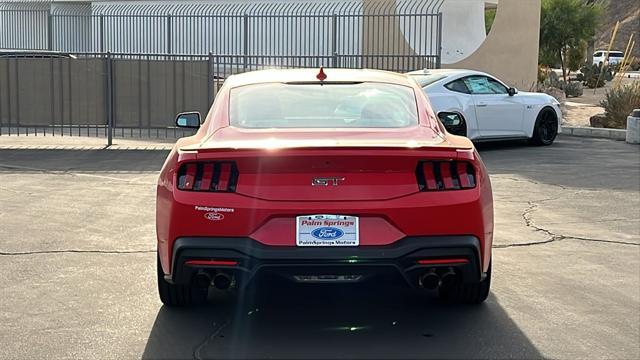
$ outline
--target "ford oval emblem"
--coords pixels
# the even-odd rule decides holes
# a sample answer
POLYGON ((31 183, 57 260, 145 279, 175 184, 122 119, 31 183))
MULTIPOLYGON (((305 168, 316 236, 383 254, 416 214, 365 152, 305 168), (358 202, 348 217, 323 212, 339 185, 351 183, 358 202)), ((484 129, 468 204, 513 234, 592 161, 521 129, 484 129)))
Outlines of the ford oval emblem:
POLYGON ((341 230, 333 227, 323 227, 315 229, 311 233, 311 235, 316 238, 321 240, 332 239, 337 239, 341 238, 344 234, 345 233, 341 230))
POLYGON ((214 221, 218 221, 224 219, 224 215, 220 213, 210 212, 205 214, 204 213, 204 217, 209 220, 214 221))

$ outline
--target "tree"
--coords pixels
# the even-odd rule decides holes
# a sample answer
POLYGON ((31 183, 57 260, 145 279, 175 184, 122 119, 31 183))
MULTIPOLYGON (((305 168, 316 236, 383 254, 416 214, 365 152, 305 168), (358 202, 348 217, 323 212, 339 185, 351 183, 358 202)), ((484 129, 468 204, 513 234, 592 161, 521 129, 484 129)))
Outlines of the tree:
POLYGON ((495 18, 497 10, 495 8, 493 9, 486 9, 485 12, 485 26, 486 34, 488 35, 493 25, 495 18))
POLYGON ((587 42, 583 40, 578 45, 574 47, 570 47, 566 53, 565 60, 566 67, 569 73, 572 71, 576 71, 584 65, 586 61, 587 48, 588 46, 587 42))
POLYGON ((542 6, 540 40, 540 62, 546 65, 552 66, 559 63, 562 69, 563 79, 567 81, 568 56, 569 52, 577 53, 584 42, 588 42, 593 38, 604 11, 602 3, 598 1, 580 0, 542 0, 542 6))

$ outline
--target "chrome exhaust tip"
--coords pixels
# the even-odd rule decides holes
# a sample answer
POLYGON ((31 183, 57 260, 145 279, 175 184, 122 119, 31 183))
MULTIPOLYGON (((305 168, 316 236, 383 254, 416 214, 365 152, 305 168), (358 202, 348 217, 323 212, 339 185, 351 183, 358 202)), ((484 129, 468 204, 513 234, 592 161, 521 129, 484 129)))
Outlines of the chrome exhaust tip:
POLYGON ((219 273, 214 276, 213 280, 213 284, 216 289, 221 290, 227 290, 231 286, 232 280, 230 276, 224 273, 219 273))
POLYGON ((432 290, 437 288, 440 284, 440 278, 436 272, 435 273, 435 269, 431 269, 431 270, 420 276, 419 281, 420 286, 426 289, 432 290))
POLYGON ((211 284, 212 281, 210 275, 204 272, 199 272, 195 277, 195 283, 197 287, 204 288, 208 288, 211 284))
POLYGON ((457 275, 453 269, 449 268, 447 272, 442 275, 440 279, 440 286, 445 287, 449 287, 455 284, 457 280, 457 275))

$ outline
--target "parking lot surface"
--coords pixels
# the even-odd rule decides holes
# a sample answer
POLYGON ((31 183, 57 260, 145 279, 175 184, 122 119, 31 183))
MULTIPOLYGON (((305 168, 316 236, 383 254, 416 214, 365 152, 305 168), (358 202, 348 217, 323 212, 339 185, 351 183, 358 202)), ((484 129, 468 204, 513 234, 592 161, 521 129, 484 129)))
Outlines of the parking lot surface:
POLYGON ((531 147, 521 143, 485 144, 478 147, 492 177, 496 219, 492 293, 485 304, 475 307, 443 305, 434 297, 418 297, 399 285, 370 283, 353 286, 304 286, 277 281, 253 287, 237 299, 227 295, 219 303, 192 309, 163 308, 157 297, 155 274, 155 178, 168 152, 164 150, 0 150, 0 358, 328 358, 640 358, 640 147, 607 140, 561 137, 552 147, 531 147))

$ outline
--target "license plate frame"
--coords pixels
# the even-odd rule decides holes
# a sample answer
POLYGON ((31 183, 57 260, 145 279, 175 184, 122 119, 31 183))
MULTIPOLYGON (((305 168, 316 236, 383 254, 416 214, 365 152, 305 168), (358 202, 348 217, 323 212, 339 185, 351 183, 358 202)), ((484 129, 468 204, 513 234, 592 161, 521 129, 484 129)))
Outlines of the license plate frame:
POLYGON ((296 217, 296 246, 301 247, 355 247, 359 246, 359 217, 356 216, 344 215, 317 214, 319 215, 305 215, 296 217))

